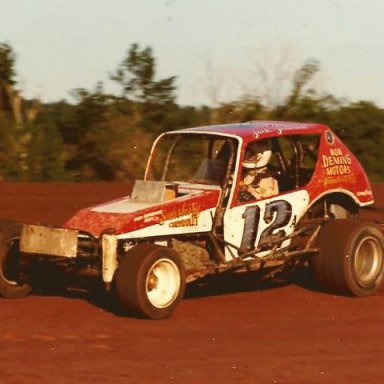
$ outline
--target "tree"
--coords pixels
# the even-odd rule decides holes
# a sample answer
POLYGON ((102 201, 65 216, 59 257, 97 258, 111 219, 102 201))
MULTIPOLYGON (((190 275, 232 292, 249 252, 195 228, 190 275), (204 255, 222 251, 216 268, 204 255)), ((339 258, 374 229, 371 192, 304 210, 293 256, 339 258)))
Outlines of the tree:
POLYGON ((140 122, 142 128, 151 132, 159 133, 166 130, 167 115, 171 114, 175 108, 175 78, 174 76, 158 80, 155 80, 156 70, 156 62, 151 48, 140 49, 139 44, 133 44, 127 53, 126 57, 119 66, 111 79, 115 81, 122 86, 122 95, 130 101, 134 102, 138 113, 141 117, 140 122))
POLYGON ((175 76, 155 81, 156 68, 156 64, 152 49, 148 47, 141 50, 138 44, 133 44, 129 50, 126 57, 119 66, 115 74, 110 78, 119 83, 123 88, 123 95, 136 102, 147 104, 158 104, 162 105, 175 102, 175 97, 174 92, 176 88, 174 84, 175 80, 175 76))
POLYGON ((52 182, 65 180, 68 178, 64 169, 65 159, 65 153, 63 149, 63 140, 55 120, 55 116, 51 114, 48 108, 29 126, 30 138, 28 145, 27 167, 26 171, 28 180, 52 182))
POLYGON ((292 119, 294 115, 297 115, 297 109, 304 104, 310 104, 315 98, 316 94, 314 90, 308 87, 310 80, 320 71, 319 62, 316 60, 310 59, 302 65, 299 69, 295 71, 292 81, 292 88, 290 94, 289 94, 285 103, 276 107, 273 112, 273 115, 278 118, 287 119, 292 119))
POLYGON ((0 43, 0 110, 10 115, 11 117, 17 125, 22 125, 21 103, 22 101, 21 97, 14 87, 16 83, 15 76, 16 76, 15 69, 15 55, 11 47, 5 43, 0 43))
POLYGON ((0 83, 5 84, 16 85, 15 77, 16 75, 14 65, 15 67, 15 55, 10 45, 6 43, 0 43, 0 83))
POLYGON ((243 122, 260 119, 265 119, 266 115, 265 107, 261 104, 259 100, 246 97, 238 101, 236 101, 225 103, 221 103, 218 107, 211 110, 210 119, 207 123, 222 123, 230 123, 243 122), (215 121, 211 121, 213 116, 214 116, 215 121))
POLYGON ((12 49, 8 44, 4 43, 0 43, 0 111, 3 119, 5 114, 8 118, 12 118, 12 101, 9 96, 10 96, 10 89, 16 84, 15 77, 15 71, 14 67, 15 63, 15 56, 12 49))
POLYGON ((292 74, 294 71, 295 62, 294 57, 294 47, 285 45, 280 47, 265 46, 250 54, 255 55, 252 59, 252 65, 244 76, 243 81, 243 88, 247 90, 246 94, 255 94, 267 109, 272 109, 283 103, 288 93, 292 74))
POLYGON ((22 130, 21 99, 18 93, 14 88, 16 83, 15 76, 15 56, 11 46, 5 43, 0 43, 0 178, 9 179, 18 179, 21 170, 20 163, 25 152, 23 150, 22 145, 25 141, 25 136, 22 130))
POLYGON ((383 180, 384 155, 382 149, 384 146, 384 110, 377 107, 374 103, 367 101, 360 101, 351 104, 343 105, 333 111, 328 122, 329 124, 337 133, 349 147, 358 158, 363 165, 372 180, 377 181, 383 180))
MULTIPOLYGON (((295 72, 293 79, 293 85, 291 93, 288 99, 288 106, 294 106, 299 100, 303 95, 305 87, 313 77, 317 73, 319 72, 319 61, 312 59, 310 59, 301 67, 295 72)), ((312 90, 309 91, 312 92, 312 90)))
POLYGON ((98 84, 93 92, 83 89, 74 90, 73 94, 76 100, 76 104, 72 106, 62 102, 53 106, 58 122, 59 130, 64 140, 66 156, 66 169, 75 180, 122 180, 141 175, 145 165, 138 166, 144 157, 137 154, 140 145, 146 147, 151 140, 145 139, 146 133, 138 134, 137 128, 139 119, 134 103, 128 100, 105 93, 102 84, 98 84))

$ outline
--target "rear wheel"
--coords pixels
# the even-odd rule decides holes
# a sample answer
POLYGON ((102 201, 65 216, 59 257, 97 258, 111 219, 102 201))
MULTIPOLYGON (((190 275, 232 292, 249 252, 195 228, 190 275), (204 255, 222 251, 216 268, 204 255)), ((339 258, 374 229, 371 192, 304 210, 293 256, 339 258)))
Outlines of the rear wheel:
POLYGON ((22 225, 14 222, 4 222, 0 222, 0 296, 7 298, 20 298, 28 295, 31 291, 31 286, 24 281, 22 266, 19 249, 19 241, 22 225))
POLYGON ((185 287, 184 266, 182 260, 176 252, 169 248, 157 246, 153 244, 143 244, 137 246, 124 257, 116 273, 116 291, 118 299, 124 309, 133 314, 146 317, 153 319, 162 319, 170 317, 174 310, 183 296, 185 287))
POLYGON ((318 244, 320 250, 314 261, 314 272, 319 283, 326 289, 336 293, 342 293, 357 296, 363 296, 373 294, 380 286, 384 277, 384 237, 379 228, 372 224, 362 221, 347 219, 337 219, 324 225, 319 235, 318 244))

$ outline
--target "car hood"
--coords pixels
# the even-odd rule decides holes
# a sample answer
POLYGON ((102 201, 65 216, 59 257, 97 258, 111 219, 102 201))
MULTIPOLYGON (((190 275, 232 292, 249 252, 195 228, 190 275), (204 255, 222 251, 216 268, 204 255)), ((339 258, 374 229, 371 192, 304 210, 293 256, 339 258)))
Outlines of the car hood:
POLYGON ((220 196, 221 188, 205 187, 196 187, 184 188, 182 196, 163 202, 154 204, 136 201, 129 196, 81 210, 66 222, 63 227, 87 232, 98 238, 104 231, 112 231, 121 237, 142 237, 193 232, 202 232, 212 230, 212 216, 215 212, 220 196))

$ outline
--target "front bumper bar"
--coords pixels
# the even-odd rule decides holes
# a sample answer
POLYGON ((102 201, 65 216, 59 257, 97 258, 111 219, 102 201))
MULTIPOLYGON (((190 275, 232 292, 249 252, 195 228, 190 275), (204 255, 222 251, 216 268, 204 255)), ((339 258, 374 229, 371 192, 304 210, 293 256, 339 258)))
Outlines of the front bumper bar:
POLYGON ((57 228, 35 225, 23 225, 23 226, 20 238, 20 251, 26 253, 72 258, 77 257, 78 237, 78 231, 73 229, 57 228))

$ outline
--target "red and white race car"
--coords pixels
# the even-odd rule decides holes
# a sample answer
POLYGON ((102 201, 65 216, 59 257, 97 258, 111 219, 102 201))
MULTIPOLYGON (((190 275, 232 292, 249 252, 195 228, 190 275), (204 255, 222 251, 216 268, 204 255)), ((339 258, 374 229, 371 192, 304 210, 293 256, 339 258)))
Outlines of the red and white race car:
POLYGON ((0 237, 0 295, 11 298, 25 296, 33 289, 39 270, 39 262, 52 263, 74 273, 96 274, 101 277, 107 289, 111 286, 121 305, 130 313, 155 319, 168 318, 184 295, 185 284, 206 276, 227 271, 259 271, 258 276, 271 278, 281 271, 304 266, 311 269, 323 288, 332 292, 358 296, 371 294, 378 289, 384 277, 384 236, 376 225, 355 218, 359 208, 373 204, 373 195, 368 179, 360 163, 329 127, 320 124, 260 121, 237 124, 207 126, 167 132, 155 141, 149 159, 144 179, 136 181, 130 196, 81 210, 60 228, 3 222, 0 237))

